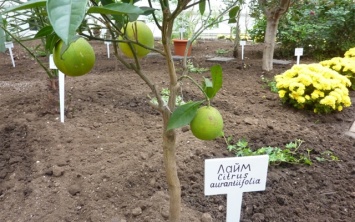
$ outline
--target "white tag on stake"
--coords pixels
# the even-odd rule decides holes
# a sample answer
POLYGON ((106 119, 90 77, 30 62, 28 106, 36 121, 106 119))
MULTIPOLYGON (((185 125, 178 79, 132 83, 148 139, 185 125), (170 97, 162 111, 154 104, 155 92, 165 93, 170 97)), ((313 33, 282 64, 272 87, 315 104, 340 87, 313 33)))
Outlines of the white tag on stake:
POLYGON ((106 44, 107 48, 107 57, 110 58, 110 46, 111 42, 109 41, 105 41, 104 43, 106 44))
POLYGON ((300 56, 304 55, 303 54, 303 48, 295 48, 295 55, 297 58, 297 65, 299 65, 300 61, 300 56))
POLYGON ((15 62, 13 56, 12 48, 14 48, 13 42, 5 42, 5 49, 6 47, 9 51, 13 67, 15 67, 15 62))
MULTIPOLYGON (((59 69, 58 71, 59 91, 60 109, 60 120, 63 124, 64 122, 64 116, 65 98, 65 76, 59 69)), ((53 58, 53 54, 52 53, 49 57, 49 65, 50 69, 57 69, 57 68, 54 62, 53 58)))
POLYGON ((244 41, 240 41, 240 45, 242 46, 242 60, 244 60, 244 46, 246 45, 246 41, 242 40, 244 41))
POLYGON ((269 156, 267 155, 262 155, 260 156, 238 157, 210 159, 205 160, 205 195, 210 195, 227 194, 227 222, 240 222, 240 217, 243 192, 261 191, 265 190, 266 184, 269 156))

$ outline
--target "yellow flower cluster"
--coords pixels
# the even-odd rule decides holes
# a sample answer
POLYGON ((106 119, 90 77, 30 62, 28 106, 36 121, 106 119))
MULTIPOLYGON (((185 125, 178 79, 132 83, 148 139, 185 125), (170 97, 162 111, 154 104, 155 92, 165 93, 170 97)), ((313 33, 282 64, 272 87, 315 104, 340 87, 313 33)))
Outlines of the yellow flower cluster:
POLYGON ((344 76, 341 75, 335 71, 319 64, 312 64, 308 65, 302 64, 300 65, 294 65, 293 67, 282 74, 275 76, 276 86, 278 89, 279 96, 284 102, 292 104, 298 108, 308 108, 312 109, 316 112, 322 111, 319 107, 323 107, 328 109, 341 111, 345 107, 349 107, 351 104, 348 88, 351 84, 350 80, 344 76), (314 108, 318 107, 318 109, 314 108))
POLYGON ((353 48, 352 48, 345 52, 345 53, 344 57, 347 58, 354 58, 355 60, 355 47, 353 48))
MULTIPOLYGON (((345 75, 349 72, 351 72, 351 76, 354 75, 355 75, 355 59, 349 58, 334 57, 334 58, 320 62, 320 64, 324 66, 332 69, 343 75, 345 75)), ((354 52, 355 54, 355 49, 354 52)))

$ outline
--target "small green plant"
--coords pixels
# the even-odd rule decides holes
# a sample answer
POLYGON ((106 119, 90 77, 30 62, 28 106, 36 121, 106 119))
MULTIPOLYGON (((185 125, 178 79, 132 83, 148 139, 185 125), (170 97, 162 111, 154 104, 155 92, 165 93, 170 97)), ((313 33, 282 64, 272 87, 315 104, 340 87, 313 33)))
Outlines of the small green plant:
MULTIPOLYGON (((284 163, 297 164, 312 165, 311 155, 312 149, 306 149, 306 152, 301 152, 299 149, 304 142, 303 140, 297 139, 286 144, 284 148, 274 147, 268 146, 259 148, 254 150, 249 147, 248 141, 244 139, 240 139, 234 144, 230 144, 233 138, 231 137, 226 138, 227 148, 230 152, 234 152, 236 156, 244 156, 265 155, 265 154, 269 155, 269 160, 270 164, 274 164, 276 165, 284 163)), ((333 161, 339 161, 339 159, 333 152, 328 150, 323 152, 318 156, 314 157, 316 161, 320 162, 333 161)))
POLYGON ((316 160, 320 162, 331 161, 339 161, 339 158, 333 154, 333 152, 328 150, 328 151, 323 152, 319 155, 321 156, 315 157, 316 160))
MULTIPOLYGON (((170 90, 167 88, 163 88, 161 91, 161 99, 163 100, 165 107, 168 103, 168 102, 170 95, 170 90)), ((180 106, 185 104, 184 100, 183 99, 179 94, 176 98, 176 106, 180 106)), ((158 101, 156 97, 155 97, 151 99, 150 102, 155 105, 158 105, 158 101)))
POLYGON ((217 53, 215 54, 222 55, 229 53, 229 50, 224 49, 220 48, 218 48, 215 52, 217 53))
POLYGON ((282 149, 278 147, 270 147, 272 146, 262 147, 254 150, 249 147, 249 143, 244 139, 240 139, 234 144, 230 144, 228 143, 232 140, 232 136, 227 139, 227 148, 230 152, 234 152, 236 156, 246 156, 261 155, 265 155, 265 154, 269 155, 269 162, 272 164, 279 164, 283 163, 300 164, 311 165, 312 163, 310 158, 310 154, 311 150, 307 148, 307 153, 305 154, 299 151, 300 147, 304 141, 298 139, 285 145, 285 148, 282 149))
POLYGON ((209 70, 210 69, 206 68, 195 67, 192 61, 190 60, 188 60, 187 63, 187 68, 189 72, 194 73, 198 73, 200 74, 204 72, 209 71, 209 70))
POLYGON ((273 79, 271 80, 267 78, 262 75, 261 74, 261 79, 263 83, 265 83, 268 88, 269 88, 271 92, 276 93, 278 93, 278 88, 276 86, 276 81, 273 79))
POLYGON ((319 64, 310 64, 308 65, 303 64, 299 65, 294 65, 293 67, 282 74, 275 76, 276 86, 278 89, 278 93, 283 103, 291 105, 299 109, 305 109, 312 110, 316 113, 329 113, 335 111, 342 111, 344 107, 349 107, 351 104, 351 100, 349 96, 349 91, 347 87, 351 86, 350 80, 346 77, 341 75, 335 71, 319 64))

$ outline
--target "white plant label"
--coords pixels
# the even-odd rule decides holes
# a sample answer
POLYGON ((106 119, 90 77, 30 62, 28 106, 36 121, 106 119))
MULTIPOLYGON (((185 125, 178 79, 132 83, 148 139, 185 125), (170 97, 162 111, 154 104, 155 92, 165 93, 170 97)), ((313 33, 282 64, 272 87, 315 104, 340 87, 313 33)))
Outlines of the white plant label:
POLYGON ((14 46, 13 42, 5 42, 5 47, 9 49, 9 48, 13 48, 14 46))
MULTIPOLYGON (((60 109, 60 120, 63 124, 64 122, 64 114, 65 96, 65 77, 63 73, 59 70, 58 71, 59 91, 60 109)), ((52 69, 57 69, 57 68, 54 62, 53 58, 53 54, 52 53, 49 57, 49 68, 52 69)))
POLYGON ((214 195, 227 194, 227 222, 240 222, 240 216, 243 192, 261 191, 266 189, 266 184, 269 156, 267 155, 262 155, 260 156, 238 157, 210 159, 205 160, 205 195, 214 195))
POLYGON ((105 41, 104 43, 106 44, 107 48, 107 57, 110 58, 110 46, 111 42, 109 41, 105 41))
POLYGON ((246 45, 246 41, 240 41, 240 45, 242 46, 242 60, 244 60, 244 46, 246 45))
POLYGON ((303 56, 303 48, 295 48, 295 56, 303 56))
POLYGON ((5 49, 6 47, 9 51, 13 67, 15 67, 15 62, 13 56, 12 48, 14 48, 14 46, 13 42, 5 42, 5 49))
POLYGON ((53 58, 53 54, 50 54, 49 59, 49 68, 52 69, 57 69, 57 68, 54 62, 53 58))
POLYGON ((303 48, 295 48, 295 55, 297 58, 297 65, 299 65, 300 61, 300 56, 304 55, 303 54, 303 48))

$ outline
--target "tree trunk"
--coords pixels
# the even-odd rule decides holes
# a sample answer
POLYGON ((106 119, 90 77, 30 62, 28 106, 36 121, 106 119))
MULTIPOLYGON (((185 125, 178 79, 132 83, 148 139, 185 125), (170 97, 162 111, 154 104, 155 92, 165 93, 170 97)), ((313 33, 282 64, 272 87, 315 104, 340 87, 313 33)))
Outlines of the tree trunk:
POLYGON ((240 33, 239 20, 240 16, 238 16, 238 17, 235 28, 236 30, 235 38, 234 41, 233 56, 234 58, 238 58, 238 51, 239 51, 238 49, 240 41, 240 33))
POLYGON ((163 144, 164 164, 166 172, 166 175, 170 200, 169 213, 169 222, 180 222, 181 206, 181 187, 177 172, 176 148, 176 134, 174 130, 166 131, 164 126, 163 139, 163 144))
POLYGON ((278 23, 279 20, 276 21, 272 18, 267 18, 267 25, 265 35, 264 45, 263 54, 262 65, 262 69, 266 71, 269 71, 273 69, 273 60, 274 50, 275 46, 278 23))
POLYGON ((264 48, 263 53, 262 70, 269 71, 273 69, 273 58, 276 39, 277 30, 280 18, 284 14, 285 14, 290 6, 291 0, 280 0, 272 2, 268 0, 258 0, 259 4, 263 8, 267 21, 267 25, 265 33, 264 48))

